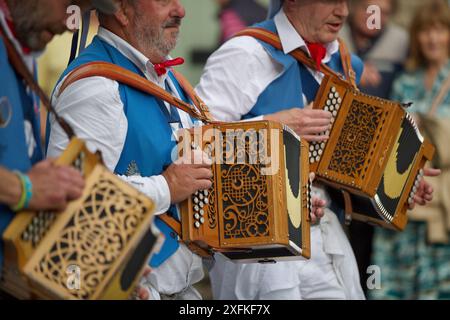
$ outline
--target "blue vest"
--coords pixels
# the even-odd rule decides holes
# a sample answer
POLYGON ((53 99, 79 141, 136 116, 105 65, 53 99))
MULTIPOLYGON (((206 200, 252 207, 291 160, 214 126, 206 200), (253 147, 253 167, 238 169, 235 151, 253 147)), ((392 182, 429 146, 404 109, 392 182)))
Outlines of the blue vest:
MULTIPOLYGON (((314 101, 320 86, 319 84, 305 66, 292 57, 264 42, 258 40, 272 58, 283 66, 283 71, 280 76, 276 79, 260 94, 256 103, 247 115, 242 118, 246 119, 290 109, 294 107, 300 108, 304 108, 303 93, 309 102, 314 101)), ((332 56, 328 66, 339 73, 344 74, 340 53, 338 52, 332 56)), ((359 83, 363 69, 363 62, 353 54, 351 60, 353 68, 357 76, 357 83, 359 83)), ((263 28, 272 32, 277 33, 276 26, 273 20, 267 20, 254 26, 263 28)), ((344 218, 343 210, 336 202, 332 202, 331 209, 336 212, 341 220, 344 218)))
MULTIPOLYGON (((306 67, 290 55, 286 55, 283 51, 278 50, 266 43, 258 40, 273 59, 283 66, 283 73, 269 85, 260 95, 255 105, 244 118, 251 118, 263 115, 270 114, 295 107, 300 108, 304 108, 303 93, 309 102, 314 101, 320 85, 318 83, 306 67)), ((332 69, 343 74, 343 69, 339 52, 332 56, 330 61, 327 65, 332 69)), ((363 62, 357 57, 352 54, 352 65, 357 75, 357 82, 359 83, 363 68, 363 62)), ((255 25, 255 27, 263 28, 272 32, 277 33, 276 25, 273 20, 267 20, 263 22, 255 25)))
MULTIPOLYGON (((166 114, 162 102, 158 99, 124 84, 119 84, 120 97, 124 106, 124 111, 128 121, 128 129, 124 147, 117 165, 114 171, 115 174, 124 175, 138 174, 145 177, 160 175, 171 163, 171 153, 176 144, 172 137, 173 133, 166 114)), ((89 62, 98 61, 109 62, 129 70, 144 77, 141 71, 127 58, 115 48, 96 36, 91 44, 86 48, 78 58, 73 61, 61 76, 60 81, 74 69, 89 62)), ((165 241, 159 254, 154 255, 150 262, 151 268, 156 268, 172 255, 179 247, 178 238, 175 232, 171 229, 160 219, 156 217, 155 224, 165 236, 165 241)), ((184 101, 188 101, 185 94, 171 72, 168 73, 177 88, 179 95, 184 101)), ((176 207, 172 206, 169 211, 173 217, 177 217, 176 207)))
MULTIPOLYGON (((1 76, 0 81, 0 166, 7 168, 9 170, 17 170, 24 173, 30 170, 32 165, 42 159, 42 155, 40 143, 40 138, 39 111, 35 106, 37 104, 32 95, 27 93, 26 89, 22 81, 15 72, 13 68, 9 63, 6 49, 2 39, 0 39, 0 72, 1 76), (36 145, 30 158, 28 152, 28 147, 25 136, 25 120, 31 124, 36 145)), ((9 224, 14 217, 14 213, 6 206, 0 204, 0 234, 1 236, 9 224)), ((0 237, 0 270, 3 264, 3 242, 0 237)))

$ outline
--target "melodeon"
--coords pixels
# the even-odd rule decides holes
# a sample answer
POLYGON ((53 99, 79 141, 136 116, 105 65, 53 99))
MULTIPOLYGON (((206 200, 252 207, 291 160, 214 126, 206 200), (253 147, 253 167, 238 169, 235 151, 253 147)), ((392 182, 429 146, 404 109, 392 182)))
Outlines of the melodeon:
POLYGON ((211 189, 197 192, 181 204, 182 240, 194 251, 205 257, 218 251, 234 262, 269 262, 310 258, 310 214, 311 207, 308 156, 308 144, 300 138, 288 128, 276 123, 267 121, 219 124, 210 124, 187 132, 183 143, 185 150, 189 150, 189 143, 199 147, 212 157, 213 185, 211 189))
POLYGON ((310 144, 310 163, 311 171, 315 172, 319 181, 343 193, 347 217, 397 230, 403 230, 407 222, 407 205, 412 202, 420 182, 424 174, 423 170, 425 163, 433 158, 434 146, 422 137, 411 115, 406 112, 402 104, 363 94, 339 78, 326 75, 314 102, 314 108, 330 111, 333 115, 331 130, 326 132, 330 137, 327 142, 310 144))
POLYGON ((5 260, 1 284, 2 289, 20 299, 128 299, 132 293, 143 268, 147 262, 156 238, 150 229, 154 206, 153 202, 106 169, 101 163, 98 156, 88 151, 83 142, 75 138, 56 163, 74 166, 83 173, 86 185, 81 198, 70 203, 63 212, 22 212, 17 215, 3 234, 5 260))

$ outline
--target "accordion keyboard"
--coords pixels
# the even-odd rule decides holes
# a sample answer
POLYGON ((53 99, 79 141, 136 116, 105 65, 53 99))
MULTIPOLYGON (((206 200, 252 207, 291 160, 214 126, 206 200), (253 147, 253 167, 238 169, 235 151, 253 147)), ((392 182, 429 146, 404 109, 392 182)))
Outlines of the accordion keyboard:
MULTIPOLYGON (((332 115, 331 123, 334 124, 335 120, 337 117, 343 100, 341 96, 337 90, 333 85, 328 93, 328 98, 324 107, 322 108, 326 111, 329 111, 332 115)), ((310 148, 309 159, 311 164, 317 163, 321 160, 321 156, 323 155, 325 147, 326 147, 326 142, 310 142, 310 148)), ((322 135, 330 135, 331 130, 328 130, 324 132, 323 131, 322 135)))

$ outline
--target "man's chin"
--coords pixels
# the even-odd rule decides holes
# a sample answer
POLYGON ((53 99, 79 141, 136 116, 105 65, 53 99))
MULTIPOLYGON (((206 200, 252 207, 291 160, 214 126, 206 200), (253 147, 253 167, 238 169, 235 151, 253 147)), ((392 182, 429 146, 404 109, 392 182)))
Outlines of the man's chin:
POLYGON ((25 42, 25 45, 29 48, 34 52, 39 52, 44 50, 49 42, 53 39, 53 36, 49 37, 47 36, 43 37, 39 35, 35 34, 36 35, 30 35, 25 42))

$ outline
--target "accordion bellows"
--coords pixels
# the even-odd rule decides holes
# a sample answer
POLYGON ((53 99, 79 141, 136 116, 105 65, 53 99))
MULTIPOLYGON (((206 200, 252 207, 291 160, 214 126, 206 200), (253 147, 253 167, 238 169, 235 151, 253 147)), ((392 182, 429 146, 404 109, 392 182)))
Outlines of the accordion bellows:
POLYGON ((316 173, 319 180, 335 189, 343 192, 346 211, 355 219, 398 230, 403 230, 407 222, 407 204, 412 202, 423 175, 423 168, 426 162, 432 159, 434 152, 434 146, 422 137, 412 117, 406 112, 401 104, 364 94, 354 89, 347 83, 335 77, 325 76, 314 103, 314 108, 330 111, 333 115, 331 131, 326 132, 330 137, 327 142, 310 144, 310 160, 311 170, 316 173))
POLYGON ((309 215, 311 207, 308 156, 308 144, 295 135, 290 129, 274 122, 264 121, 207 125, 188 132, 186 148, 191 142, 209 154, 213 160, 213 187, 209 190, 199 191, 181 205, 183 241, 193 250, 199 252, 220 252, 234 262, 269 262, 310 258, 310 219, 309 215))
POLYGON ((73 165, 84 174, 86 184, 82 197, 70 203, 64 211, 59 213, 41 212, 26 212, 18 213, 3 235, 5 250, 5 260, 1 285, 3 289, 18 298, 25 299, 35 298, 42 299, 128 299, 132 293, 151 252, 156 239, 150 228, 152 222, 154 205, 151 200, 117 177, 101 164, 98 157, 87 150, 83 141, 74 138, 57 162, 59 164, 73 165))

